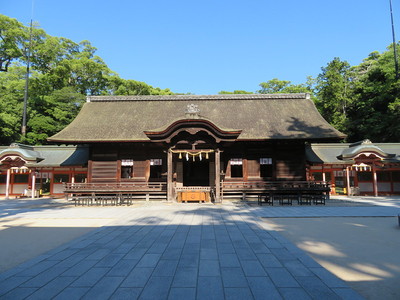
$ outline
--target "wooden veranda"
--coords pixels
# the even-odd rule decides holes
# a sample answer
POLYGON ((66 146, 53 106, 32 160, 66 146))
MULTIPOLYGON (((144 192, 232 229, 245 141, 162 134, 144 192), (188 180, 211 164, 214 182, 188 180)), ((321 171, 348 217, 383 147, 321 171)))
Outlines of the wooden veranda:
POLYGON ((229 182, 223 182, 221 185, 221 199, 238 198, 244 201, 252 197, 257 197, 259 206, 265 203, 273 205, 274 201, 275 200, 279 201, 279 204, 287 204, 292 205, 293 201, 297 201, 299 205, 315 203, 313 204, 325 204, 325 200, 329 199, 330 189, 331 191, 330 184, 326 182, 304 181, 285 181, 283 182, 239 182, 235 183, 229 182))
MULTIPOLYGON (((311 204, 312 201, 317 204, 325 204, 325 200, 329 198, 330 187, 328 183, 324 182, 296 181, 287 181, 283 182, 221 182, 219 190, 208 187, 198 187, 172 188, 174 196, 173 201, 183 202, 190 201, 208 202, 212 201, 216 202, 229 199, 240 199, 244 201, 257 196, 260 205, 264 202, 273 204, 273 200, 279 200, 280 204, 291 204, 293 200, 301 204, 311 204), (197 193, 199 199, 195 198, 197 193), (191 193, 184 195, 181 193, 191 193)), ((64 191, 67 199, 83 204, 130 204, 135 200, 167 200, 167 194, 168 188, 166 182, 150 183, 103 182, 105 183, 66 183, 64 191)))

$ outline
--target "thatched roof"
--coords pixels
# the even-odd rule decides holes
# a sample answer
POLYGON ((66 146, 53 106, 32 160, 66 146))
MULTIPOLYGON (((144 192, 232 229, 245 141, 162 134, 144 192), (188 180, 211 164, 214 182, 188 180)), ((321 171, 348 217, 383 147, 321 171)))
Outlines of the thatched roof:
POLYGON ((241 131, 237 140, 301 139, 308 140, 337 140, 343 138, 344 134, 336 130, 324 120, 315 107, 308 94, 253 94, 243 95, 236 94, 232 95, 215 95, 209 96, 187 95, 157 96, 94 96, 88 97, 76 119, 62 131, 49 138, 49 141, 73 143, 146 141, 150 140, 144 132, 159 130, 167 127, 178 120, 202 119, 212 123, 219 129, 227 131, 241 131), (195 112, 189 111, 195 107, 195 112))

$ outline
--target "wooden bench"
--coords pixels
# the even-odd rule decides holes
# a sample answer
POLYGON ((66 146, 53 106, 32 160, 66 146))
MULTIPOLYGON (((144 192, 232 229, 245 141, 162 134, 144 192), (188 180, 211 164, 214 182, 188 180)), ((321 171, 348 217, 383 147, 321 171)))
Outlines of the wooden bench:
POLYGON ((264 203, 268 205, 272 205, 273 207, 273 198, 272 194, 268 193, 260 193, 262 194, 258 194, 258 205, 262 206, 263 202, 264 203))

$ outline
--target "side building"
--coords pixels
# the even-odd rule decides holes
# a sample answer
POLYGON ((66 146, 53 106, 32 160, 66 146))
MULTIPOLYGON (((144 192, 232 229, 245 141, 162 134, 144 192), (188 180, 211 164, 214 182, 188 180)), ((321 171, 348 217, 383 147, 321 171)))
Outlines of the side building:
POLYGON ((74 182, 87 182, 87 164, 89 156, 89 147, 84 145, 72 146, 74 145, 62 146, 57 146, 53 145, 45 146, 30 146, 14 143, 9 146, 0 146, 0 195, 7 197, 21 197, 19 196, 38 197, 43 195, 60 196, 64 196, 64 184, 74 182))
POLYGON ((308 168, 309 180, 314 181, 329 182, 331 185, 331 194, 338 195, 371 195, 375 196, 396 195, 400 195, 400 143, 373 143, 368 140, 350 144, 342 143, 333 143, 311 144, 306 147, 306 152, 308 168))

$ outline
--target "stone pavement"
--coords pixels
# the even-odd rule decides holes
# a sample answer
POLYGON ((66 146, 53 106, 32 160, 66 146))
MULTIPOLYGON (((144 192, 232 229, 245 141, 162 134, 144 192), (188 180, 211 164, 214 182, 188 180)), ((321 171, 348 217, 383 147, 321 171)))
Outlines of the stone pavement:
POLYGON ((253 207, 249 209, 251 212, 260 217, 275 218, 294 218, 317 217, 390 217, 400 215, 400 208, 392 207, 375 206, 347 207, 337 207, 315 206, 277 207, 279 206, 271 207, 264 207, 253 207))
POLYGON ((116 218, 108 225, 97 229, 75 240, 0 274, 0 299, 193 299, 363 299, 357 293, 276 232, 271 230, 258 216, 265 214, 266 208, 250 208, 246 205, 226 204, 221 205, 199 204, 153 204, 136 207, 93 207, 87 208, 73 207, 49 209, 45 211, 23 211, 22 214, 58 216, 87 213, 104 215, 111 214, 116 218))
POLYGON ((264 206, 253 205, 249 210, 256 215, 260 217, 271 218, 293 218, 316 217, 390 217, 400 215, 400 196, 380 197, 356 197, 334 196, 332 200, 328 202, 326 206, 322 205, 317 205, 275 206, 264 206))

